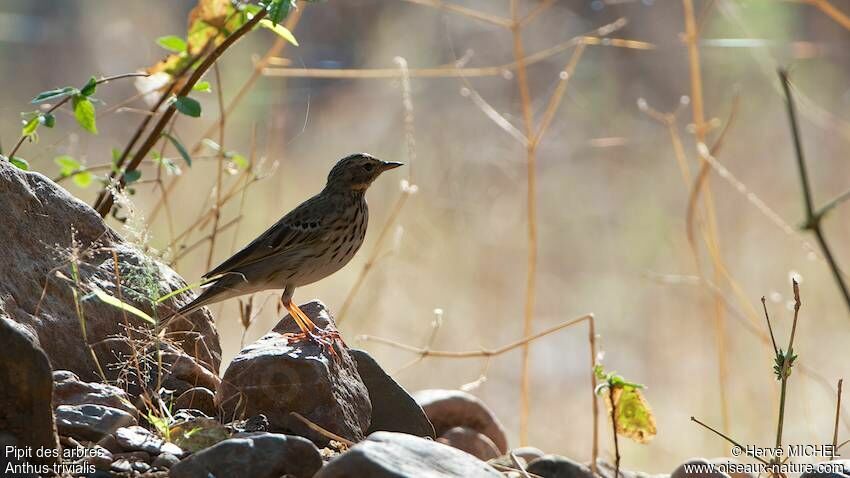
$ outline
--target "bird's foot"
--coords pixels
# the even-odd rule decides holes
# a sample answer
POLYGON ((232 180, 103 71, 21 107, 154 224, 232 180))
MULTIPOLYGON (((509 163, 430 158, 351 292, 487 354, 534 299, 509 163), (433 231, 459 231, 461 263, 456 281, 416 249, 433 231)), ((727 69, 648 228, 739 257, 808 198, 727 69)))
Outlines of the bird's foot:
POLYGON ((323 351, 327 351, 329 356, 331 356, 335 361, 339 362, 339 355, 335 347, 337 343, 347 348, 347 346, 338 331, 328 331, 317 328, 311 331, 303 331, 295 333, 290 333, 284 334, 290 344, 307 340, 311 341, 319 346, 323 351))

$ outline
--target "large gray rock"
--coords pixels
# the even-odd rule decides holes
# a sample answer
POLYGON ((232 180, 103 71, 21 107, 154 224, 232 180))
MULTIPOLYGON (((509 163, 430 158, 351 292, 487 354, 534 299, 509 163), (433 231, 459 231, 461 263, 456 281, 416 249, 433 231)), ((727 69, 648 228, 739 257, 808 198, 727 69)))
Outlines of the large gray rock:
POLYGON ((228 439, 192 455, 171 467, 169 477, 174 478, 191 478, 228 477, 278 478, 284 475, 296 478, 310 478, 322 467, 322 460, 318 449, 308 440, 301 437, 269 433, 257 433, 246 437, 228 439))
POLYGON ((380 478, 502 478, 501 474, 486 463, 462 451, 433 441, 402 433, 384 432, 377 432, 331 461, 316 474, 314 478, 355 478, 359 477, 380 478))
POLYGON ((58 431, 60 435, 91 441, 97 441, 120 428, 137 424, 136 419, 126 411, 102 405, 85 404, 83 405, 61 405, 55 408, 55 417, 58 431))
MULTIPOLYGON (((0 161, 0 209, 4 214, 3 226, 0 230, 0 243, 4 244, 4 252, 0 256, 0 277, 15 278, 0 282, 0 309, 32 333, 55 369, 70 370, 85 381, 101 380, 83 334, 72 290, 77 287, 72 263, 78 264, 78 296, 88 344, 93 344, 95 353, 110 382, 123 378, 131 348, 125 343, 128 334, 125 325, 148 329, 148 323, 98 299, 90 294, 96 288, 154 315, 153 299, 185 286, 184 281, 172 270, 123 239, 102 220, 95 211, 41 174, 21 171, 6 161, 0 161), (117 257, 120 278, 116 277, 113 252, 117 257)), ((220 363, 220 347, 212 319, 206 311, 200 310, 182 319, 170 322, 168 339, 211 371, 216 371, 220 363)), ((160 317, 192 300, 191 293, 181 293, 159 304, 156 311, 160 317)), ((136 339, 143 340, 139 333, 134 333, 136 339)))
POLYGON ((130 398, 124 390, 111 385, 95 382, 83 382, 72 372, 65 370, 53 371, 54 390, 53 395, 54 408, 63 405, 84 405, 88 404, 104 406, 125 411, 138 419, 139 411, 131 402, 130 398))
POLYGON ((373 357, 363 350, 353 349, 348 351, 356 362, 358 371, 368 391, 372 407, 371 421, 367 434, 379 431, 389 431, 406 433, 419 436, 425 436, 436 438, 434 428, 421 408, 410 394, 390 376, 386 373, 373 357))
POLYGON ((530 462, 526 468, 528 472, 546 478, 593 478, 593 474, 588 466, 582 464, 565 457, 556 455, 546 455, 530 462))
POLYGON ((486 461, 500 456, 499 450, 489 437, 475 430, 463 427, 456 427, 449 430, 440 436, 437 441, 461 450, 466 452, 482 460, 486 461))
POLYGON ((52 373, 47 356, 35 343, 34 338, 22 327, 9 319, 2 314, 2 297, 0 297, 0 445, 3 452, 0 456, 0 469, 5 470, 9 462, 21 465, 25 461, 34 466, 48 466, 59 460, 48 458, 38 458, 33 450, 41 449, 58 451, 59 445, 52 409, 52 373), (5 453, 6 446, 12 446, 22 451, 29 446, 32 456, 18 459, 5 453))
POLYGON ((458 390, 429 389, 416 392, 413 396, 422 408, 433 425, 437 435, 441 436, 449 430, 456 427, 462 427, 475 430, 489 437, 502 455, 508 451, 506 435, 502 424, 491 410, 476 397, 468 393, 458 390))
MULTIPOLYGON (((217 390, 216 401, 224 417, 242 419, 262 414, 267 417, 272 431, 283 431, 307 437, 317 443, 327 443, 327 438, 313 431, 290 412, 296 412, 328 431, 355 442, 362 439, 369 427, 372 410, 367 389, 361 379, 354 361, 345 347, 337 346, 336 357, 332 357, 329 352, 311 341, 301 341, 290 344, 284 334, 297 331, 294 321, 287 314, 270 333, 245 348, 235 357, 222 377, 221 387, 217 390)), ((320 328, 336 329, 323 303, 317 300, 300 307, 320 328)))

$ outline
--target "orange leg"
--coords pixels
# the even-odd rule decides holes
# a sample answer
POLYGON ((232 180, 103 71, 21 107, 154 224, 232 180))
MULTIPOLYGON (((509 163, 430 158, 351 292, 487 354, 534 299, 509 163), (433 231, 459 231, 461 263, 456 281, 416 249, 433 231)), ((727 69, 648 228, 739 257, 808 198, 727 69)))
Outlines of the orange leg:
POLYGON ((326 331, 318 327, 291 299, 288 303, 283 302, 283 306, 288 310, 301 331, 300 333, 292 334, 288 334, 291 343, 302 340, 311 340, 318 344, 329 352, 332 357, 337 358, 334 342, 338 341, 345 345, 339 333, 335 331, 326 331))

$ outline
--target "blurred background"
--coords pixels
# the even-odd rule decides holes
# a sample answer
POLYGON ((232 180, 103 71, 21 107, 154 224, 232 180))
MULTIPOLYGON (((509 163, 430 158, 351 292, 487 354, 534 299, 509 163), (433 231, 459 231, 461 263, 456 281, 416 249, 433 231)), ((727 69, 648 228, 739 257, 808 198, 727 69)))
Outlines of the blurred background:
MULTIPOLYGON (((621 440, 624 467, 666 473, 688 457, 728 455, 729 447, 688 419, 694 415, 747 444, 769 446, 774 440, 778 394, 760 301, 764 295, 782 346, 787 342, 792 316, 791 276, 800 279, 803 305, 795 349, 805 370, 791 376, 785 432, 786 443, 831 443, 837 380, 849 374, 850 313, 813 236, 798 229, 805 217, 802 192, 776 67, 789 66, 800 105, 801 131, 816 206, 850 189, 850 112, 850 3, 844 1, 696 0, 694 4, 709 147, 731 120, 703 192, 716 213, 716 242, 727 278, 707 251, 708 223, 695 216, 695 242, 704 281, 686 236, 688 200, 699 166, 683 2, 668 0, 518 0, 519 18, 543 8, 521 29, 525 55, 541 54, 527 66, 530 113, 538 126, 564 77, 570 81, 536 152, 538 252, 533 330, 538 331, 593 311, 603 366, 647 387, 645 393, 656 414, 659 434, 648 446, 621 440), (620 20, 607 37, 624 40, 588 45, 569 76, 562 73, 576 49, 569 40, 620 20)), ((154 166, 147 164, 131 198, 145 224, 147 246, 158 251, 191 283, 323 186, 328 171, 339 157, 358 150, 411 165, 383 176, 369 191, 371 222, 366 244, 350 265, 332 277, 296 292, 297 302, 320 298, 335 312, 347 307, 340 326, 349 344, 367 348, 407 389, 454 388, 480 379, 485 363, 480 359, 430 358, 403 369, 416 355, 387 345, 355 340, 362 333, 417 346, 427 345, 437 315, 443 317, 432 346, 445 351, 493 348, 522 338, 528 252, 527 149, 506 129, 526 130, 512 32, 498 21, 512 16, 509 0, 454 0, 453 4, 479 13, 436 8, 430 0, 349 0, 308 4, 293 31, 301 46, 280 49, 226 118, 222 148, 243 155, 260 178, 241 193, 247 171, 229 164, 221 188, 240 192, 222 206, 215 249, 209 253, 212 220, 197 222, 215 204, 218 166, 215 151, 200 145, 189 168, 171 145, 163 153, 183 170, 164 208, 154 166), (406 135, 405 90, 396 57, 403 57, 411 69, 412 143, 406 135), (321 78, 312 69, 366 69, 390 71, 379 78, 321 78), (420 77, 417 68, 451 70, 494 66, 479 76, 420 77), (351 293, 370 258, 374 258, 356 293, 351 293), (403 179, 419 190, 402 192, 403 179)), ((184 35, 192 0, 30 2, 7 0, 0 3, 0 142, 6 153, 20 136, 20 113, 35 109, 28 101, 40 91, 68 85, 82 86, 89 77, 131 72, 153 65, 168 54, 155 43, 163 35, 184 35)), ((528 444, 584 461, 590 459, 591 429, 588 333, 585 322, 535 341, 531 348, 531 404, 528 444)), ((98 136, 82 132, 66 109, 58 111, 56 129, 41 128, 39 144, 25 144, 18 154, 50 178, 60 176, 54 157, 67 154, 89 166, 109 164, 112 148, 123 149, 148 107, 138 99, 113 109, 138 93, 132 78, 98 88, 98 136)), ((179 117, 173 131, 189 148, 219 121, 219 91, 229 105, 278 37, 258 30, 226 52, 220 63, 221 85, 210 72, 211 93, 194 93, 205 111, 200 119, 179 117)), ((492 358, 485 378, 471 389, 494 409, 519 445, 520 349, 492 358)), ((254 297, 254 311, 265 305, 244 336, 236 300, 213 307, 227 360, 276 324, 275 292, 254 297)), ((850 204, 838 205, 822 223, 839 264, 850 264, 850 204)), ((66 180, 61 184, 90 204, 100 186, 81 188, 66 180)), ((602 457, 611 456, 608 423, 600 421, 602 457)), ((839 442, 850 432, 842 419, 839 442)))

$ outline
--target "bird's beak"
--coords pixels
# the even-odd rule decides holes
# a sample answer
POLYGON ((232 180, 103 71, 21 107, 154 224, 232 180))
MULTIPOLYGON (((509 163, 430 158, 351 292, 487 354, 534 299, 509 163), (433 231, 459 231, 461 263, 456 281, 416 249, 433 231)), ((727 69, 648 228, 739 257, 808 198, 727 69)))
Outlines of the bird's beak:
POLYGON ((404 165, 405 164, 400 162, 384 161, 382 165, 382 171, 385 171, 397 168, 404 165))

